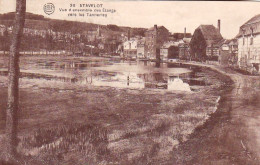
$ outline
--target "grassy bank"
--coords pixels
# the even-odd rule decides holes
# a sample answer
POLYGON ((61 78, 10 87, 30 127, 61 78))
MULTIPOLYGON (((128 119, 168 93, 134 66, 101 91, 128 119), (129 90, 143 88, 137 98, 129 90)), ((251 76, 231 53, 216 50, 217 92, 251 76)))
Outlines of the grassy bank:
MULTIPOLYGON (((140 90, 110 88, 112 87, 95 87, 69 83, 43 80, 38 81, 27 79, 21 79, 19 126, 19 141, 18 151, 23 155, 27 155, 29 164, 31 159, 36 159, 40 162, 47 164, 107 164, 145 164, 165 161, 169 159, 173 149, 175 147, 187 140, 195 128, 203 124, 216 109, 218 103, 219 97, 226 87, 230 82, 228 78, 217 72, 206 68, 202 68, 205 79, 209 85, 192 92, 188 92, 144 89, 140 90)), ((4 132, 4 113, 6 106, 7 84, 6 77, 0 76, 0 95, 1 99, 0 104, 1 116, 0 129, 2 135, 4 132)))

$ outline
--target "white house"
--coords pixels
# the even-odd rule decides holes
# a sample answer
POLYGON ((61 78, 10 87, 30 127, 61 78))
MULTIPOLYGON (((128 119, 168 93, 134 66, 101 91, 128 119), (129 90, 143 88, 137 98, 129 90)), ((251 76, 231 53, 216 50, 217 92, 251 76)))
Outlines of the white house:
POLYGON ((124 57, 132 59, 136 59, 137 57, 137 46, 138 40, 134 38, 132 39, 131 39, 127 41, 126 40, 123 44, 124 46, 123 50, 124 48, 124 57))
POLYGON ((239 30, 239 34, 235 37, 238 39, 238 64, 240 68, 248 71, 252 73, 253 72, 259 72, 260 58, 260 14, 255 16, 242 25, 239 30))

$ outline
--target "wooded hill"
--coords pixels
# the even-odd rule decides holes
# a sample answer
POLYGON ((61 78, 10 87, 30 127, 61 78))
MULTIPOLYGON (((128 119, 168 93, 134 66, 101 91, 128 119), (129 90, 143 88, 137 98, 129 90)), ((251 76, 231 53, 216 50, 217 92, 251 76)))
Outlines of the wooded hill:
MULTIPOLYGON (((140 35, 140 36, 144 36, 144 32, 147 30, 144 28, 137 28, 125 27, 114 25, 102 25, 90 23, 82 22, 71 21, 54 19, 45 18, 44 16, 31 13, 27 12, 26 14, 25 27, 27 28, 44 30, 42 29, 50 29, 56 32, 65 32, 78 33, 82 33, 86 31, 92 31, 96 30, 99 26, 102 31, 107 31, 107 32, 111 31, 118 32, 123 32, 127 33, 129 29, 130 31, 131 36, 140 35)), ((2 24, 8 26, 12 26, 15 14, 14 12, 9 12, 11 13, 0 14, 0 24, 2 24)))

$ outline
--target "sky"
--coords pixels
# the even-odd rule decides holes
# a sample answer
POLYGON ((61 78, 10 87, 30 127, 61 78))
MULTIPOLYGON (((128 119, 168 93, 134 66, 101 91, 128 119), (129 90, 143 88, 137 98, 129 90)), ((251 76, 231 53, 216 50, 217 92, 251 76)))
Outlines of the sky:
MULTIPOLYGON (((217 20, 221 19, 221 33, 224 38, 230 39, 236 36, 241 25, 254 16, 260 13, 260 2, 246 1, 232 1, 228 2, 222 1, 209 2, 201 1, 156 1, 112 1, 106 0, 102 1, 76 0, 27 0, 27 12, 44 15, 45 17, 66 20, 72 20, 84 22, 103 24, 115 24, 120 26, 141 27, 147 28, 152 27, 155 23, 159 26, 163 25, 171 32, 183 32, 186 26, 187 32, 193 33, 194 31, 199 25, 204 24, 213 25, 217 27, 217 20), (102 4, 101 8, 110 9, 115 9, 116 13, 109 13, 107 17, 90 17, 85 15, 84 17, 69 17, 68 12, 61 12, 60 8, 66 9, 70 9, 70 4, 74 4, 76 5, 75 9, 90 9, 94 10, 96 8, 88 8, 84 7, 80 8, 80 4, 102 4), (43 6, 47 3, 53 3, 55 7, 54 13, 50 15, 44 14, 43 6)), ((0 0, 0 13, 3 13, 15 11, 15 0, 0 0)))

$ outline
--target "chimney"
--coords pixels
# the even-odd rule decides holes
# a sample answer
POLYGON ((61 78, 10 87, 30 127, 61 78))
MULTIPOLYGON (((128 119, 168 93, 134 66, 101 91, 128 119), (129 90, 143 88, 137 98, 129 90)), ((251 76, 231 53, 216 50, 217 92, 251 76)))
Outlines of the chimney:
POLYGON ((186 26, 184 29, 184 39, 186 36, 186 26))
POLYGON ((157 24, 155 24, 154 27, 155 30, 157 30, 157 24))
POLYGON ((220 32, 221 29, 221 22, 219 18, 218 23, 218 29, 220 33, 221 31, 220 32))
POLYGON ((130 28, 128 31, 128 40, 130 40, 130 28))

